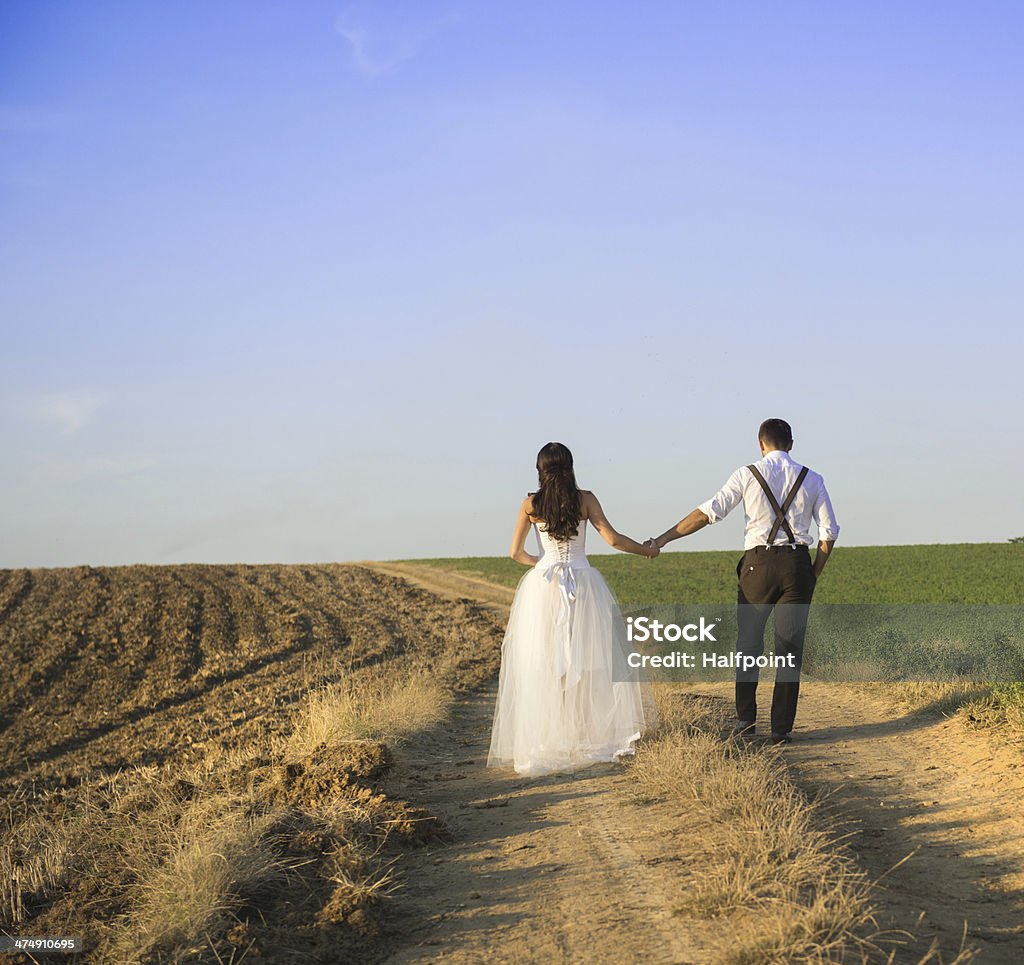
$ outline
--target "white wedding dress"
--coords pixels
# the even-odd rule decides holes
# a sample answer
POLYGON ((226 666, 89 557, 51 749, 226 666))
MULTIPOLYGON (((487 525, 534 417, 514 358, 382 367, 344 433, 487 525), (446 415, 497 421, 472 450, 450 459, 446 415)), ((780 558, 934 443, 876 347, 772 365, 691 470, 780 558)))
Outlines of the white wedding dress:
POLYGON ((502 647, 498 690, 487 767, 512 767, 520 774, 532 776, 572 770, 599 762, 609 762, 634 751, 633 743, 654 724, 654 706, 648 684, 624 679, 625 656, 629 650, 625 626, 612 592, 598 570, 591 566, 585 554, 586 519, 580 521, 576 536, 560 542, 535 525, 543 556, 522 578, 516 590, 502 647), (613 659, 619 671, 613 677, 613 659))

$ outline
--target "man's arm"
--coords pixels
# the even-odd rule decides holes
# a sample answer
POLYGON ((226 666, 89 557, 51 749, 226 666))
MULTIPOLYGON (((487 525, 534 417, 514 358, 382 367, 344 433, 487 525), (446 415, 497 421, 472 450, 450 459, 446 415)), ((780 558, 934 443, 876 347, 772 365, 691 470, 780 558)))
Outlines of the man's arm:
POLYGON ((818 547, 813 564, 814 578, 818 578, 828 561, 829 555, 835 543, 835 540, 822 540, 818 542, 818 547))
POLYGON ((670 541, 690 535, 710 524, 708 516, 698 508, 694 510, 674 526, 653 540, 660 550, 670 541))
POLYGON ((744 485, 741 469, 737 469, 729 478, 723 487, 712 498, 695 509, 671 529, 666 531, 654 540, 660 549, 673 540, 690 535, 724 517, 742 501, 744 485))
POLYGON ((812 509, 812 513, 818 529, 819 542, 813 565, 815 578, 819 577, 827 562, 833 547, 839 534, 839 528, 828 492, 822 480, 812 509))

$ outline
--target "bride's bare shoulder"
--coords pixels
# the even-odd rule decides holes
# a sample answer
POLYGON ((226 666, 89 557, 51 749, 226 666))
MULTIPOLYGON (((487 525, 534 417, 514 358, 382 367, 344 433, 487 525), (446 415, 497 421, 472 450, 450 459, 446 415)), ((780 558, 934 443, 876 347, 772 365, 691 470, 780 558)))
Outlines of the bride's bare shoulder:
POLYGON ((592 491, 581 489, 581 502, 582 518, 589 519, 592 506, 596 503, 596 498, 592 491))

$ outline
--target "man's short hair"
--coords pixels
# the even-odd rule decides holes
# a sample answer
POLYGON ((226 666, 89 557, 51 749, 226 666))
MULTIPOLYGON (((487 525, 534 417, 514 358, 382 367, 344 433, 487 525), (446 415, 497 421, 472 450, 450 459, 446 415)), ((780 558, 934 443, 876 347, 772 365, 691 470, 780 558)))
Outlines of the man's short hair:
POLYGON ((782 419, 772 418, 762 422, 759 428, 758 435, 759 440, 772 447, 785 450, 791 446, 793 442, 792 430, 789 424, 782 419))

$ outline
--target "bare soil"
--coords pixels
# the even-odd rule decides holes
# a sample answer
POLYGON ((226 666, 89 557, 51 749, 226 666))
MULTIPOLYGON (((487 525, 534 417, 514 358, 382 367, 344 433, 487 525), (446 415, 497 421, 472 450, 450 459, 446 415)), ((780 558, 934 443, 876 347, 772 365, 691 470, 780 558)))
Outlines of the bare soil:
POLYGON ((72 785, 83 778, 132 766, 192 760, 213 751, 289 732, 291 711, 314 684, 377 668, 415 667, 437 672, 455 689, 471 688, 491 679, 496 669, 500 629, 493 615, 473 601, 453 604, 377 571, 340 564, 311 566, 241 565, 143 566, 0 570, 0 788, 9 792, 29 782, 47 788, 72 785))
POLYGON ((264 755, 273 738, 292 734, 299 703, 313 687, 327 683, 423 673, 455 692, 476 690, 494 677, 501 629, 493 614, 471 601, 455 604, 383 574, 355 566, 192 566, 0 570, 0 786, 4 795, 2 857, 12 871, 3 891, 17 896, 0 906, 0 928, 10 935, 82 935, 86 951, 75 960, 119 961, 111 945, 117 922, 145 903, 149 873, 165 859, 165 840, 195 798, 224 791, 244 796, 258 786, 257 801, 281 816, 266 833, 287 872, 257 894, 240 896, 236 925, 205 951, 182 953, 180 960, 321 961, 364 960, 379 931, 380 901, 334 877, 341 852, 348 872, 360 879, 374 864, 362 855, 372 847, 387 861, 447 833, 435 817, 413 803, 381 794, 380 783, 393 764, 391 748, 370 742, 337 747, 322 745, 289 762, 264 755), (57 875, 44 885, 13 886, 47 849, 45 830, 34 838, 37 849, 22 856, 21 828, 62 828, 67 822, 90 838, 84 850, 76 844, 57 875), (348 801, 363 817, 352 841, 347 824, 330 819, 332 805, 348 801), (204 772, 205 765, 218 766, 207 789, 180 777, 204 772), (107 796, 104 778, 123 790, 107 796))

